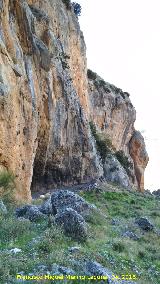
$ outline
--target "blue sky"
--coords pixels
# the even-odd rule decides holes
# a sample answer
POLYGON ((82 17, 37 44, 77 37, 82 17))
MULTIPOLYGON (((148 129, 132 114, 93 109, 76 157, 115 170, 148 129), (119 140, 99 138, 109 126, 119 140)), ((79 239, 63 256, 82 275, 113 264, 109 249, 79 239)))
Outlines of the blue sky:
POLYGON ((160 173, 160 99, 160 37, 159 33, 160 21, 159 11, 160 11, 160 0, 100 0, 96 1, 90 0, 76 0, 82 7, 82 14, 79 19, 82 30, 84 34, 87 47, 87 53, 88 67, 100 75, 107 81, 114 84, 131 94, 131 99, 136 109, 137 113, 136 128, 142 132, 145 138, 148 153, 149 153, 150 160, 145 173, 145 188, 152 190, 160 188, 160 181, 159 177, 160 173))

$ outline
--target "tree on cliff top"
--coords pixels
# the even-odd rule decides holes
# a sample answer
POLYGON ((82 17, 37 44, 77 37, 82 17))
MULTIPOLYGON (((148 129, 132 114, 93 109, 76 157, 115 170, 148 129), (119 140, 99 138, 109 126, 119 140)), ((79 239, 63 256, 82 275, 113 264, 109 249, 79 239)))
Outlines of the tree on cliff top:
POLYGON ((70 10, 71 10, 71 6, 72 8, 73 6, 74 12, 76 15, 76 16, 80 16, 81 14, 81 5, 80 4, 75 2, 71 3, 71 0, 62 0, 64 4, 65 4, 67 9, 70 10))
POLYGON ((79 3, 73 2, 72 5, 74 9, 74 13, 78 16, 82 15, 81 14, 81 5, 79 3))

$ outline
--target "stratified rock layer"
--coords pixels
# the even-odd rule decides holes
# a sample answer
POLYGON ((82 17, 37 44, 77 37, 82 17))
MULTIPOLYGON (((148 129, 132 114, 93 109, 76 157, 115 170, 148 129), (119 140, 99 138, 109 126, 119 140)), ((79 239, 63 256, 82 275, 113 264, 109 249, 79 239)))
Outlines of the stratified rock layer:
MULTIPOLYGON (((16 200, 31 200, 31 191, 38 191, 42 188, 50 188, 54 186, 85 182, 103 176, 103 166, 95 146, 95 142, 90 130, 89 123, 92 117, 99 128, 108 129, 114 146, 117 150, 122 149, 129 155, 129 149, 128 145, 133 133, 133 126, 135 119, 135 110, 126 94, 116 95, 106 89, 102 91, 101 87, 95 88, 93 83, 89 81, 89 93, 88 84, 86 58, 86 49, 82 32, 80 30, 77 18, 72 8, 67 9, 66 5, 60 0, 45 1, 37 0, 1 0, 0 5, 0 165, 4 168, 13 172, 16 178, 16 200)), ((135 162, 140 159, 131 155, 135 162)), ((143 170, 146 164, 140 163, 143 170)), ((135 184, 137 180, 135 176, 135 184)))

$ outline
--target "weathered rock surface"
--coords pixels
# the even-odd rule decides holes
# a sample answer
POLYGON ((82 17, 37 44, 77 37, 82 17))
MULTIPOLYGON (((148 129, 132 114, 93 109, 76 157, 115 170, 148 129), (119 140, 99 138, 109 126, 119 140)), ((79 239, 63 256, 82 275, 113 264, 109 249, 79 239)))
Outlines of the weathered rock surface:
MULTIPOLYGON (((134 129, 134 124, 136 117, 136 112, 134 107, 132 104, 128 93, 124 92, 120 89, 106 82, 100 77, 95 73, 90 70, 88 70, 89 85, 88 85, 90 113, 90 119, 96 126, 98 132, 101 133, 107 137, 107 139, 111 141, 113 150, 116 151, 123 151, 128 158, 130 162, 133 166, 133 170, 130 170, 129 179, 130 177, 130 183, 138 187, 140 191, 144 191, 144 171, 147 165, 149 159, 146 151, 145 146, 144 139, 140 133, 134 129)), ((107 179, 109 180, 114 178, 107 174, 107 179)), ((123 177, 124 173, 120 170, 119 172, 123 177)), ((112 164, 111 167, 112 170, 112 164)))
POLYGON ((57 212, 57 210, 53 210, 51 200, 51 198, 50 198, 47 200, 40 206, 39 207, 40 212, 42 212, 44 214, 48 215, 53 214, 54 216, 57 212))
POLYGON ((27 219, 28 219, 33 222, 35 222, 46 218, 46 216, 41 212, 40 211, 38 207, 34 205, 26 205, 20 208, 17 208, 15 213, 17 218, 22 218, 20 217, 27 219))
POLYGON ((63 210, 56 214, 55 218, 55 222, 59 225, 61 225, 63 229, 65 234, 71 237, 76 240, 81 241, 85 241, 87 238, 87 227, 84 218, 74 210, 71 208, 67 208, 63 210))
POLYGON ((154 228, 153 224, 151 224, 151 223, 147 218, 143 217, 140 218, 136 220, 136 224, 138 224, 138 225, 142 230, 147 231, 152 231, 154 228))
POLYGON ((138 131, 134 131, 133 135, 130 142, 130 154, 134 162, 135 171, 136 179, 137 177, 138 186, 141 191, 144 191, 144 169, 146 168, 149 158, 145 148, 145 144, 144 139, 140 132, 138 131))
MULTIPOLYGON (((25 0, 19 0, 11 1, 0 1, 0 133, 0 165, 13 172, 16 178, 16 199, 20 201, 25 200, 31 201, 31 191, 38 191, 64 185, 75 184, 83 182, 89 182, 93 179, 103 176, 103 167, 95 146, 95 142, 90 131, 89 122, 91 118, 101 130, 109 134, 116 150, 122 149, 129 156, 128 144, 133 134, 135 117, 135 111, 127 94, 120 91, 113 86, 102 83, 96 87, 93 82, 89 80, 89 92, 88 85, 85 42, 76 16, 72 7, 67 9, 66 5, 60 0, 45 1, 25 0)), ((138 177, 138 184, 142 190, 143 184, 141 174, 145 167, 146 163, 133 150, 132 155, 138 177)), ((139 149, 144 149, 142 143, 139 149)))
MULTIPOLYGON (((132 283, 132 281, 124 280, 115 280, 117 279, 113 276, 115 275, 113 272, 106 268, 102 266, 102 265, 95 261, 88 261, 86 264, 86 274, 93 276, 107 276, 107 283, 112 284, 130 284, 132 283)), ((106 283, 106 280, 102 280, 101 283, 106 283)))
POLYGON ((131 231, 127 231, 121 235, 124 237, 127 237, 136 241, 136 240, 140 239, 139 238, 136 234, 131 231))
POLYGON ((61 190, 52 194, 51 199, 51 201, 53 213, 57 211, 58 212, 63 210, 67 208, 71 208, 73 209, 83 216, 87 215, 93 208, 93 206, 87 202, 81 197, 79 195, 67 190, 61 190))
POLYGON ((129 177, 128 176, 125 170, 120 163, 116 158, 115 156, 110 154, 111 155, 108 155, 105 161, 104 166, 104 176, 107 180, 118 184, 124 187, 128 188, 130 185, 129 177))
POLYGON ((96 73, 94 78, 88 75, 89 79, 89 90, 90 112, 90 118, 102 132, 106 133, 111 140, 114 148, 118 151, 119 150, 124 150, 125 153, 128 153, 128 144, 132 136, 134 129, 134 124, 136 117, 136 113, 135 109, 132 104, 128 93, 124 92, 120 89, 106 82, 100 77, 96 73))

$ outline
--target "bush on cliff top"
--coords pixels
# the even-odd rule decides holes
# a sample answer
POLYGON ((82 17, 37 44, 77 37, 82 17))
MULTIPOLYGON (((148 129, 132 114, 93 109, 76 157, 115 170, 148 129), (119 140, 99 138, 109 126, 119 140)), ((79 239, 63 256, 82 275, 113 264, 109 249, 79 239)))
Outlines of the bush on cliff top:
POLYGON ((74 13, 78 16, 82 15, 81 14, 81 7, 79 3, 73 2, 72 5, 74 9, 74 13))
POLYGON ((80 4, 75 2, 71 3, 71 1, 69 0, 62 0, 62 2, 67 6, 65 7, 69 10, 71 10, 71 7, 73 7, 74 13, 77 15, 75 16, 80 16, 81 15, 81 11, 82 9, 80 4))

